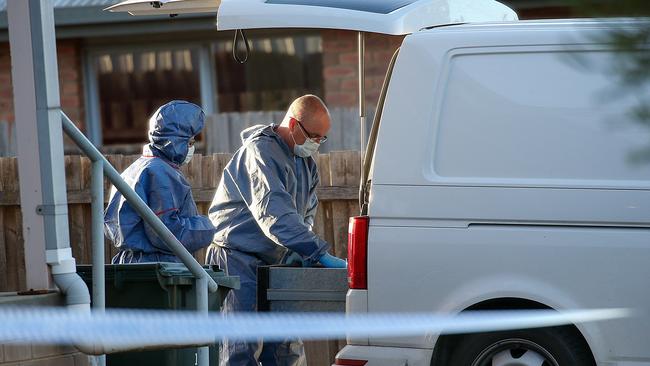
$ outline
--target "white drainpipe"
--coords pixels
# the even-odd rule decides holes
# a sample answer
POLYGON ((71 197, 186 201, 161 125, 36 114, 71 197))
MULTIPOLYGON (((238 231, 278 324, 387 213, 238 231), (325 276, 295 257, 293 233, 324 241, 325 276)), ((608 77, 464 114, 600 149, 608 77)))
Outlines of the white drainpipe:
POLYGON ((70 309, 90 313, 90 298, 89 291, 85 283, 76 272, 76 262, 72 254, 71 247, 62 248, 46 250, 46 259, 47 263, 50 267, 53 280, 63 295, 65 295, 66 306, 70 309))

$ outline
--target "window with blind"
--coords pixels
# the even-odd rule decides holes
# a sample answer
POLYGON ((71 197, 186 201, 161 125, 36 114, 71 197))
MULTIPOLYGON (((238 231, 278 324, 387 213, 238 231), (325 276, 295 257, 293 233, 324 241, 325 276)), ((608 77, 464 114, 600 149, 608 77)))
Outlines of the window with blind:
POLYGON ((198 49, 161 49, 142 51, 121 51, 96 54, 93 60, 97 77, 97 84, 101 124, 104 144, 138 143, 147 141, 148 119, 157 108, 170 100, 181 99, 200 104, 200 84, 198 66, 198 49))
MULTIPOLYGON (((322 95, 323 91, 322 68, 323 67, 321 38, 319 34, 307 34, 296 36, 272 36, 254 35, 249 37, 250 53, 247 62, 240 64, 232 58, 233 39, 226 39, 215 42, 212 47, 217 71, 218 111, 225 112, 271 110, 284 110, 293 99, 305 93, 322 95)), ((239 42, 238 51, 244 53, 243 43, 239 42)))

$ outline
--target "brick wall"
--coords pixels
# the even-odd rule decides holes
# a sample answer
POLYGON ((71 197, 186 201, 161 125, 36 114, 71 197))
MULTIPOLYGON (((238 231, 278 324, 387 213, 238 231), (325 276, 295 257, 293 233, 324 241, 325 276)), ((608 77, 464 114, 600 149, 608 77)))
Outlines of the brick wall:
MULTIPOLYGON (((6 342, 0 345, 0 365, 7 366, 88 366, 94 363, 94 357, 83 354, 79 352, 74 348, 70 346, 42 345, 36 345, 13 342, 6 342)), ((27 307, 42 307, 63 306, 64 298, 60 293, 51 293, 40 295, 16 295, 16 293, 3 292, 0 296, 0 306, 27 307)))
POLYGON ((57 54, 59 77, 61 106, 65 113, 79 126, 84 127, 84 91, 82 81, 82 66, 81 45, 79 40, 66 40, 57 42, 57 54))
MULTIPOLYGON (((323 72, 325 95, 325 100, 329 107, 353 107, 358 105, 358 33, 350 31, 324 30, 322 34, 323 62, 324 67, 323 72)), ((366 101, 369 105, 376 105, 384 78, 391 56, 401 43, 403 37, 382 35, 373 33, 366 33, 365 45, 366 101)))
MULTIPOLYGON (((81 56, 80 40, 63 40, 57 42, 58 63, 61 105, 63 109, 74 122, 83 128, 84 111, 81 56)), ((0 122, 14 122, 13 95, 11 76, 11 70, 10 47, 8 42, 0 43, 0 122)))
POLYGON ((4 366, 88 366, 92 364, 92 357, 80 353, 70 346, 43 346, 19 344, 5 344, 0 346, 0 364, 4 366))
POLYGON ((14 121, 13 108, 13 94, 11 80, 11 67, 9 47, 9 42, 4 43, 0 43, 0 122, 5 121, 14 121))

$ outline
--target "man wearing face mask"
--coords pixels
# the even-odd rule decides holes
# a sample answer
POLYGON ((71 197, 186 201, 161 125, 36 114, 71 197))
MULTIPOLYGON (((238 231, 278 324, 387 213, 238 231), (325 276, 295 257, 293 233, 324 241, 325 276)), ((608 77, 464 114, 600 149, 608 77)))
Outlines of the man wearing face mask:
MULTIPOLYGON (((315 193, 319 178, 316 164, 312 156, 325 140, 330 127, 330 115, 324 103, 315 95, 305 95, 293 101, 280 125, 257 125, 241 132, 242 146, 234 155, 225 168, 208 215, 217 229, 213 243, 208 249, 206 260, 208 264, 217 264, 229 275, 240 276, 241 289, 230 291, 221 310, 225 313, 256 310, 256 271, 258 266, 298 262, 307 265, 321 264, 327 267, 346 268, 347 262, 328 253, 329 244, 312 232, 318 200, 315 193)), ((286 365, 305 365, 305 359, 301 341, 288 341, 280 343, 245 343, 226 340, 222 345, 220 356, 220 365, 286 365)))
MULTIPOLYGON (((142 156, 126 169, 121 176, 162 221, 188 251, 193 252, 209 245, 216 230, 207 217, 199 215, 191 191, 191 187, 179 169, 183 165, 188 164, 193 157, 195 137, 203 128, 205 116, 200 107, 192 103, 184 101, 171 101, 158 109, 149 120, 149 144, 144 146, 142 156)), ((150 226, 146 224, 119 192, 113 186, 104 219, 106 235, 119 250, 111 263, 164 262, 176 262, 180 261, 156 234, 150 226)))

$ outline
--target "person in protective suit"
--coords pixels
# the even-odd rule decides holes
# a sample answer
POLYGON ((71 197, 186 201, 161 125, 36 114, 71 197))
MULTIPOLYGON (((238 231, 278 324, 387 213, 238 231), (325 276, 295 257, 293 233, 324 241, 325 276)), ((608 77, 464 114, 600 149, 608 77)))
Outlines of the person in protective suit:
MULTIPOLYGON (((191 187, 179 169, 181 165, 188 164, 194 153, 194 138, 203 129, 205 116, 201 108, 193 103, 182 101, 171 101, 158 109, 149 120, 149 144, 144 146, 142 156, 127 168, 121 175, 127 183, 153 211, 189 252, 194 252, 210 244, 216 230, 208 218, 199 214, 191 192, 191 187)), ((143 220, 119 192, 113 186, 104 219, 105 234, 120 251, 112 258, 112 263, 159 262, 176 262, 180 261, 151 228, 143 220)))
MULTIPOLYGON (((271 124, 250 127, 241 133, 243 146, 235 153, 225 168, 208 214, 217 229, 214 240, 206 255, 206 263, 219 265, 227 274, 240 277, 241 288, 229 292, 222 308, 223 315, 237 311, 256 311, 256 271, 258 266, 298 262, 308 266, 320 263, 327 267, 347 267, 346 261, 328 254, 329 244, 312 232, 318 201, 315 193, 319 178, 316 163, 311 156, 325 140, 330 127, 330 115, 324 103, 315 95, 305 95, 293 101, 280 125, 271 124)), ((220 353, 220 365, 265 365, 305 365, 305 360, 302 342, 289 340, 279 343, 247 343, 224 340, 220 353)))

